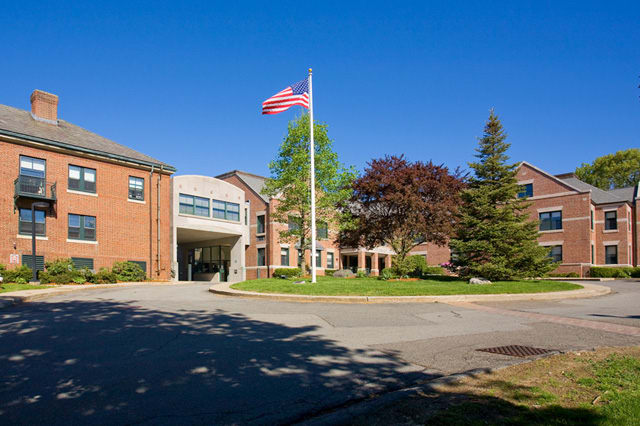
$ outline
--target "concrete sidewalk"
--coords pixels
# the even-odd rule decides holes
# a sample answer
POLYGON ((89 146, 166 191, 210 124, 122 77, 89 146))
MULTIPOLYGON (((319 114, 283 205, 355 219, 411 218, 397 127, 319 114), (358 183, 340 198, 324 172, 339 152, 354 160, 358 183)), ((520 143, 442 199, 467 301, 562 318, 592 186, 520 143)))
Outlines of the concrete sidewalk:
POLYGON ((217 295, 265 299, 279 301, 308 302, 335 303, 439 303, 472 302, 514 301, 531 300, 554 300, 597 297, 611 293, 610 287, 581 282, 582 289, 574 290, 543 293, 497 294, 457 295, 433 296, 324 296, 271 293, 265 293, 237 290, 230 287, 235 283, 219 283, 210 287, 209 291, 217 295))

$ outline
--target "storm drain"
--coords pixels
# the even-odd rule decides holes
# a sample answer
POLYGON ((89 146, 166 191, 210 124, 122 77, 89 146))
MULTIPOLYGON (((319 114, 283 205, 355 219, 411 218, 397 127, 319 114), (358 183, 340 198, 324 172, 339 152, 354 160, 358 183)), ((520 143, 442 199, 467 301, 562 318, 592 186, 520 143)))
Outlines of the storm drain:
POLYGON ((489 348, 478 349, 475 351, 479 351, 517 357, 525 357, 539 355, 541 355, 552 352, 554 351, 550 350, 538 348, 528 346, 514 345, 510 345, 508 346, 504 346, 489 348))

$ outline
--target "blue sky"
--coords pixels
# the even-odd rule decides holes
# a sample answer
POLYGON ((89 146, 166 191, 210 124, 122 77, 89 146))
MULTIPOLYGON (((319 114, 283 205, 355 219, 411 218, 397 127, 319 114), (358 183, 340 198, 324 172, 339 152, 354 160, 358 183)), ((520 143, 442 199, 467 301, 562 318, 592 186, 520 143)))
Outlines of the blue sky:
POLYGON ((342 162, 362 169, 370 158, 403 153, 411 160, 431 160, 454 167, 470 162, 490 108, 494 106, 508 132, 513 161, 525 160, 553 173, 566 172, 601 155, 640 145, 640 2, 426 2, 330 2, 136 2, 23 2, 2 0, 0 18, 0 43, 2 50, 0 103, 29 110, 29 93, 37 88, 60 95, 59 117, 178 167, 178 173, 215 175, 235 168, 265 175, 286 132, 287 121, 298 115, 300 106, 275 116, 261 116, 260 102, 288 85, 304 78, 308 67, 314 68, 315 119, 326 122, 342 162))

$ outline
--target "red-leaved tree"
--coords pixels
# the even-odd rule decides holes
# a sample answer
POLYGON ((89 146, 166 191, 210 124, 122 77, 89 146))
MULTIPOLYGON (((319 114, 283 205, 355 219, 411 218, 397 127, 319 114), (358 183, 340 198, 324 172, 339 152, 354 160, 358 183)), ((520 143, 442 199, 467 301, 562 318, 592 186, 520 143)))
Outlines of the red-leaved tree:
POLYGON ((460 203, 460 191, 465 187, 464 178, 458 169, 451 174, 448 168, 441 165, 434 165, 431 161, 427 163, 407 161, 403 156, 388 156, 368 162, 364 175, 353 181, 353 193, 347 204, 342 206, 343 215, 342 226, 338 241, 342 247, 356 247, 363 246, 369 249, 383 245, 388 245, 397 253, 397 265, 402 265, 409 252, 416 246, 426 242, 430 242, 442 246, 446 244, 454 229, 457 209, 460 203))

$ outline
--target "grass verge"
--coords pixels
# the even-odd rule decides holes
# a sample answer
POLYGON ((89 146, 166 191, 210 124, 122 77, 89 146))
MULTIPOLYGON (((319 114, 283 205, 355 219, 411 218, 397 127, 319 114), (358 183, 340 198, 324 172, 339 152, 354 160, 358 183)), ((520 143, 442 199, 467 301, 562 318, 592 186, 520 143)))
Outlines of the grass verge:
POLYGON ((498 424, 523 425, 640 425, 640 347, 627 348, 602 348, 592 352, 580 352, 558 355, 507 368, 491 374, 484 374, 450 385, 440 386, 428 393, 420 393, 356 419, 351 423, 355 425, 417 424, 442 425, 475 425, 498 424))
POLYGON ((341 295, 382 296, 454 295, 467 294, 481 294, 536 293, 579 289, 581 286, 571 283, 559 281, 509 281, 495 282, 490 285, 469 285, 465 281, 445 279, 420 280, 407 282, 401 281, 384 281, 373 278, 357 278, 349 279, 329 277, 318 277, 318 282, 312 285, 307 278, 304 284, 295 284, 295 280, 274 278, 251 280, 232 285, 232 289, 269 293, 275 293, 309 295, 341 295))
POLYGON ((7 283, 0 286, 0 293, 17 291, 28 290, 43 289, 50 288, 50 286, 41 285, 23 284, 7 283))

